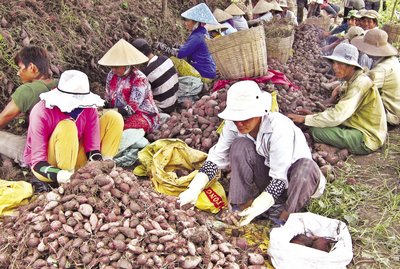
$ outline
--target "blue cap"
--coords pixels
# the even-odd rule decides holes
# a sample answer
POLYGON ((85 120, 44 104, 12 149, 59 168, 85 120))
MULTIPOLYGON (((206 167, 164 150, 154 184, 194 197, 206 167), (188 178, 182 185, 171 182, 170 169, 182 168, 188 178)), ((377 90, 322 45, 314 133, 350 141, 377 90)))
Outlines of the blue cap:
POLYGON ((205 3, 201 3, 189 9, 181 14, 182 17, 198 22, 209 24, 218 24, 218 22, 207 5, 205 3))

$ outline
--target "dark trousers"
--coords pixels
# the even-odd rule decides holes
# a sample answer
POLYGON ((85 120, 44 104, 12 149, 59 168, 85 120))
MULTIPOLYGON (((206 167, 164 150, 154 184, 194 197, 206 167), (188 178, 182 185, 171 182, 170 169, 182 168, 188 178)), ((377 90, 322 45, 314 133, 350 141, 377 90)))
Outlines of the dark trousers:
POLYGON ((374 10, 378 12, 379 12, 380 5, 380 1, 376 2, 369 2, 365 1, 365 9, 370 10, 374 10))
MULTIPOLYGON (((257 153, 254 142, 247 138, 236 138, 233 143, 230 150, 231 178, 229 189, 229 200, 231 204, 237 205, 244 204, 257 197, 260 193, 264 191, 272 179, 269 175, 269 168, 264 163, 265 158, 257 153)), ((284 204, 282 209, 286 209, 289 213, 298 212, 309 202, 310 198, 314 193, 318 186, 320 178, 320 171, 318 165, 311 159, 302 158, 296 161, 290 167, 287 175, 289 183, 287 190, 274 202, 277 204, 284 204)))
POLYGON ((307 0, 297 0, 297 21, 299 24, 302 23, 304 15, 304 8, 305 8, 309 9, 308 8, 307 0))

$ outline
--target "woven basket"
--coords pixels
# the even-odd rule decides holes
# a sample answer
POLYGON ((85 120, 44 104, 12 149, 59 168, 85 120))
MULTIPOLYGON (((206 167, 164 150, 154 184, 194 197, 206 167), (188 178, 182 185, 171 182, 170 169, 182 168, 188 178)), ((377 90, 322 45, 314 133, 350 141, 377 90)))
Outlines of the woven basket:
POLYGON ((387 32, 388 36, 388 42, 393 44, 394 43, 400 43, 400 24, 387 24, 383 25, 382 29, 387 32))
POLYGON ((272 59, 273 58, 277 60, 283 64, 287 64, 286 63, 289 58, 292 46, 293 39, 293 35, 286 37, 280 37, 272 38, 266 37, 267 51, 268 59, 272 59))
POLYGON ((329 17, 319 16, 321 17, 311 17, 306 19, 303 23, 306 24, 315 25, 320 27, 324 30, 328 32, 330 27, 331 21, 329 17))
POLYGON ((206 41, 208 48, 216 64, 218 70, 222 77, 226 79, 237 79, 247 77, 257 77, 265 75, 267 71, 267 53, 265 41, 265 35, 263 26, 256 27, 253 27, 248 30, 240 31, 214 39, 206 41))

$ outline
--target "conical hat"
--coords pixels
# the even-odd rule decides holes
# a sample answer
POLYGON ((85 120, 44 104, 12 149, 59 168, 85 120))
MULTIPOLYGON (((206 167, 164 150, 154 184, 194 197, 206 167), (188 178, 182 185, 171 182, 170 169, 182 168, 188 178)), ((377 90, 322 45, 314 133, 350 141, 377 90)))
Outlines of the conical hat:
POLYGON ((135 65, 147 62, 150 59, 142 53, 132 45, 125 40, 121 38, 117 43, 112 46, 107 52, 98 62, 100 65, 109 66, 128 66, 135 65))
POLYGON ((208 32, 215 30, 220 30, 218 29, 225 30, 229 28, 225 25, 221 24, 216 25, 212 25, 206 24, 205 27, 208 32))
POLYGON ((277 1, 274 0, 269 3, 273 5, 273 6, 272 10, 279 11, 283 11, 283 10, 280 5, 279 5, 277 1))
POLYGON ((237 15, 235 16, 245 15, 245 12, 240 9, 235 3, 233 3, 225 9, 225 12, 229 13, 229 14, 233 16, 237 15))
POLYGON ((232 17, 233 16, 228 13, 218 8, 216 8, 213 13, 214 17, 216 18, 219 23, 226 21, 232 18, 232 17))
POLYGON ((208 6, 204 3, 201 3, 189 9, 181 14, 182 17, 198 22, 209 24, 218 24, 218 22, 215 18, 208 6))
POLYGON ((253 9, 253 14, 261 14, 265 13, 269 11, 273 8, 273 5, 264 0, 259 0, 256 5, 253 9))

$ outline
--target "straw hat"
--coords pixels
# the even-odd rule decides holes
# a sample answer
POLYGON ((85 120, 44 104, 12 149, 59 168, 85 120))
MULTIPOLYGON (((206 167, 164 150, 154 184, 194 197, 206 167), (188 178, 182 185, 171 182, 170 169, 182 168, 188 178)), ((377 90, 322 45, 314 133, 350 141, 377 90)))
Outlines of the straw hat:
POLYGON ((351 40, 356 37, 361 36, 365 35, 364 34, 364 30, 361 27, 357 26, 353 26, 351 27, 350 27, 348 31, 344 37, 347 39, 351 40))
POLYGON ((362 18, 369 18, 378 20, 379 18, 379 13, 377 11, 373 10, 368 10, 364 12, 361 15, 362 18))
POLYGON ((223 31, 228 29, 228 27, 227 26, 222 24, 214 25, 210 25, 206 24, 205 27, 208 32, 216 30, 221 30, 223 31))
POLYGON ((274 0, 269 3, 273 5, 273 8, 271 10, 279 11, 283 11, 283 10, 280 5, 277 1, 274 0))
POLYGON ((218 24, 218 21, 216 20, 208 6, 205 3, 201 3, 189 9, 181 14, 181 16, 187 19, 189 19, 197 22, 209 24, 218 24))
POLYGON ((98 62, 100 65, 109 66, 128 66, 135 65, 147 62, 150 59, 142 53, 132 45, 123 39, 120 39, 117 43, 112 46, 107 52, 98 62))
POLYGON ((232 3, 232 4, 228 6, 225 10, 225 12, 226 12, 233 16, 240 16, 245 15, 245 12, 238 7, 235 3, 232 3))
POLYGON ((99 107, 104 106, 104 100, 100 98, 100 96, 91 92, 90 91, 89 81, 87 75, 81 71, 75 70, 67 70, 61 74, 58 84, 57 88, 47 92, 40 94, 40 99, 45 101, 46 108, 50 108, 57 107, 63 112, 69 113, 76 108, 95 107, 99 107))
POLYGON ((240 121, 249 119, 255 117, 264 116, 271 109, 272 99, 271 95, 267 92, 261 91, 257 83, 250 80, 240 81, 233 84, 229 89, 227 93, 227 99, 226 106, 225 110, 218 114, 219 117, 226 120, 236 121, 240 121))
POLYGON ((351 44, 357 47, 360 51, 365 53, 371 56, 385 57, 386 56, 393 56, 399 54, 396 48, 387 42, 388 40, 388 34, 383 30, 377 28, 373 29, 367 31, 363 37, 357 37, 351 40, 351 44))
POLYGON ((288 7, 287 2, 286 0, 280 0, 279 2, 279 6, 282 7, 288 7))
POLYGON ((336 46, 331 56, 322 56, 325 58, 335 61, 358 67, 358 68, 362 68, 358 63, 359 52, 358 51, 356 47, 350 44, 346 43, 340 43, 340 44, 336 46))
POLYGON ((232 17, 233 16, 228 13, 222 10, 223 9, 216 8, 213 13, 214 17, 216 18, 219 23, 226 21, 232 18, 232 17))
POLYGON ((270 3, 264 0, 259 0, 256 5, 253 9, 253 14, 261 14, 265 13, 269 11, 273 8, 273 5, 270 3))

